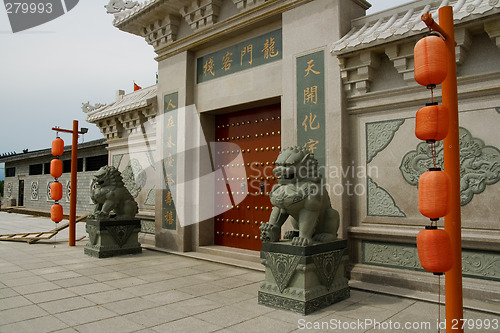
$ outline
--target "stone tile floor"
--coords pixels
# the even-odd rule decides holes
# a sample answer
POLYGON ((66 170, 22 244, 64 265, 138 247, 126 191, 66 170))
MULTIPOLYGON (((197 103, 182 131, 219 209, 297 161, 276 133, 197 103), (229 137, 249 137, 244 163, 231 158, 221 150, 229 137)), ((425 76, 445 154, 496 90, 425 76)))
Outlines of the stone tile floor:
MULTIPOLYGON (((295 332, 436 332, 438 305, 399 297, 352 290, 350 298, 308 316, 268 308, 257 304, 257 292, 263 277, 262 272, 147 250, 141 254, 103 259, 92 258, 83 254, 85 238, 74 247, 67 246, 67 230, 58 235, 56 240, 29 245, 22 242, 0 242, 0 332, 104 332, 108 333, 119 332, 295 332)), ((21 232, 48 231, 55 225, 47 218, 0 212, 0 234, 21 232)), ((500 316, 484 312, 465 310, 464 315, 470 328, 466 332, 500 332, 500 316)), ((77 238, 85 235, 84 222, 77 225, 77 238)), ((444 310, 442 306, 441 316, 443 321, 444 310)))

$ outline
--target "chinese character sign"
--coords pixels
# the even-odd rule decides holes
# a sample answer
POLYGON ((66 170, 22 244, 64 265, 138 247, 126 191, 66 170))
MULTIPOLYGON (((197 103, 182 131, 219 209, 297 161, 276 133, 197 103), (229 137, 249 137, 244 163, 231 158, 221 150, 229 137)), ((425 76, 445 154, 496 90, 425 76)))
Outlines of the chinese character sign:
POLYGON ((203 82, 254 67, 278 60, 282 59, 282 30, 280 29, 237 44, 214 53, 201 57, 197 59, 197 83, 203 82))
POLYGON ((175 187, 177 179, 176 174, 177 162, 176 164, 178 121, 177 117, 178 101, 178 93, 173 93, 164 96, 163 146, 164 159, 162 164, 163 170, 163 180, 165 184, 162 197, 162 213, 163 217, 162 222, 162 227, 166 229, 176 230, 176 220, 177 216, 175 206, 175 187))
POLYGON ((325 78, 324 51, 320 51, 315 53, 297 58, 297 131, 298 145, 304 147, 314 154, 320 166, 324 166, 326 161, 325 152, 325 78))

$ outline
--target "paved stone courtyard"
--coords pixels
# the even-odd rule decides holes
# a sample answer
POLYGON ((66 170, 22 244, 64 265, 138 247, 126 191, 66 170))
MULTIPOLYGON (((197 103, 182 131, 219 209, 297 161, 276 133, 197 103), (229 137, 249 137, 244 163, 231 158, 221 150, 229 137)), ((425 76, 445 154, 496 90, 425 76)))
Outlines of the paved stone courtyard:
MULTIPOLYGON (((85 256, 83 250, 86 239, 77 242, 75 248, 67 245, 68 234, 66 229, 53 240, 30 245, 22 242, 0 242, 0 332, 107 332, 288 332, 436 332, 437 304, 356 290, 351 290, 351 298, 308 316, 268 308, 257 304, 257 291, 264 277, 262 272, 143 249, 143 254, 101 259, 85 256)), ((0 234, 23 232, 47 231, 55 227, 50 219, 0 212, 0 234)), ((465 332, 498 332, 500 315, 477 311, 465 310, 464 318, 474 320, 474 328, 465 332), (484 329, 489 322, 491 329, 484 329)), ((85 235, 85 224, 77 224, 77 239, 85 235)))

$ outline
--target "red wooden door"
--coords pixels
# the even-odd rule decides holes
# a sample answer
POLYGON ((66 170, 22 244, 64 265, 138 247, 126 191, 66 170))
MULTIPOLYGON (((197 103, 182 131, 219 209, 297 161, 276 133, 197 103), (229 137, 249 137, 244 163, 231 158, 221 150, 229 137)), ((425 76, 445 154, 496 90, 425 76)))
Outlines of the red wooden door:
POLYGON ((259 226, 264 222, 268 222, 272 207, 268 195, 272 188, 277 182, 273 173, 274 163, 281 148, 281 131, 280 104, 217 116, 216 121, 216 141, 233 143, 239 146, 235 149, 227 150, 220 149, 215 152, 215 161, 217 166, 226 165, 229 172, 225 179, 218 179, 216 189, 216 204, 223 202, 228 203, 222 198, 229 193, 234 203, 248 194, 239 204, 227 206, 227 211, 215 217, 215 244, 245 249, 261 250, 261 244, 259 226), (231 163, 241 151, 244 163, 231 163), (246 177, 237 177, 242 174, 240 168, 245 168, 246 177))

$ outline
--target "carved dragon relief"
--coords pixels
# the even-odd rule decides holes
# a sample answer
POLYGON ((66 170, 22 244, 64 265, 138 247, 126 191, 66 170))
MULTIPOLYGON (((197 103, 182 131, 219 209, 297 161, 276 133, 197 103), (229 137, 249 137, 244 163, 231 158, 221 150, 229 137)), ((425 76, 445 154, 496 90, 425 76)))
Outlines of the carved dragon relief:
MULTIPOLYGON (((460 127, 459 130, 460 154, 460 164, 461 168, 460 173, 461 205, 464 206, 470 202, 475 194, 483 193, 487 185, 491 185, 497 183, 500 179, 500 150, 493 146, 485 145, 484 141, 478 138, 473 137, 467 129, 460 127)), ((409 152, 403 157, 400 168, 403 178, 411 185, 418 185, 418 180, 421 174, 429 169, 432 163, 432 158, 429 144, 422 142, 417 145, 416 149, 409 152)), ((443 168, 443 143, 440 141, 436 143, 437 158, 438 166, 443 168)))

